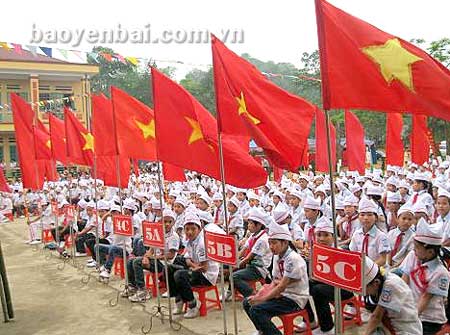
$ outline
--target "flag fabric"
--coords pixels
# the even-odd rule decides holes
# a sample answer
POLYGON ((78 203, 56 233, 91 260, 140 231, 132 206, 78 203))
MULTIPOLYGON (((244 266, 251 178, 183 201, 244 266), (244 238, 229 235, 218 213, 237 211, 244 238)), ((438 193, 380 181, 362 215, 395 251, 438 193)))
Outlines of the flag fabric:
POLYGON ((280 88, 271 82, 258 70, 253 65, 237 55, 226 47, 220 40, 212 35, 212 44, 214 79, 217 103, 217 111, 219 131, 226 135, 243 136, 247 139, 253 138, 258 145, 265 150, 266 155, 271 162, 279 167, 297 172, 302 163, 302 159, 306 149, 305 144, 308 137, 316 108, 314 105, 280 88))
POLYGON ((274 165, 273 166, 273 177, 275 182, 280 183, 283 175, 283 169, 279 168, 274 165))
POLYGON ((421 165, 429 160, 430 146, 428 135, 427 117, 423 115, 413 115, 412 122, 412 128, 410 140, 411 148, 411 161, 417 164, 421 165))
MULTIPOLYGON (((328 149, 327 140, 326 117, 324 112, 318 109, 316 112, 315 135, 316 137, 316 147, 315 160, 316 162, 315 169, 317 171, 325 172, 329 171, 328 149)), ((330 122, 330 132, 331 150, 332 166, 334 172, 336 165, 336 131, 334 125, 330 122)))
POLYGON ((365 135, 363 126, 356 116, 350 111, 346 110, 345 113, 345 122, 346 144, 347 161, 349 170, 352 171, 358 171, 362 176, 365 172, 365 160, 366 156, 365 135))
POLYGON ((129 180, 130 172, 130 161, 128 157, 114 156, 96 156, 97 179, 98 178, 104 181, 105 186, 118 187, 123 188, 127 188, 129 180), (120 180, 117 178, 120 173, 120 180), (117 170, 119 167, 119 173, 117 170), (117 159, 119 160, 117 163, 117 159))
MULTIPOLYGON (((187 169, 199 172, 214 178, 220 180, 218 137, 216 120, 190 93, 152 67, 153 92, 155 108, 157 148, 159 160, 187 169)), ((267 175, 264 169, 239 144, 224 135, 222 141, 225 177, 225 182, 233 186, 251 188, 264 185, 267 179, 267 175)))
POLYGON ((94 138, 91 132, 88 131, 77 118, 74 113, 67 108, 64 109, 65 120, 66 144, 68 159, 72 162, 76 164, 88 166, 93 166, 94 162, 94 138))
POLYGON ((52 158, 51 142, 50 135, 38 127, 37 126, 33 126, 34 139, 36 159, 39 160, 51 160, 52 158))
POLYGON ((111 98, 113 109, 114 128, 116 135, 116 139, 117 151, 121 156, 125 156, 136 159, 155 161, 156 157, 155 124, 153 110, 138 100, 119 89, 111 85, 111 98))
POLYGON ((402 113, 388 113, 386 121, 386 164, 389 165, 403 167, 404 163, 404 147, 401 134, 402 134, 403 122, 402 113))
POLYGON ((177 181, 184 182, 186 181, 186 177, 184 171, 184 169, 168 163, 163 163, 163 172, 164 180, 167 181, 173 182, 177 181))
POLYGON ((103 95, 92 95, 92 104, 93 110, 91 123, 92 125, 92 133, 95 139, 95 154, 98 156, 113 156, 117 155, 117 148, 115 144, 116 142, 114 128, 114 122, 111 101, 103 95))
POLYGON ((16 141, 23 186, 25 188, 36 190, 42 189, 44 181, 45 166, 43 162, 39 162, 36 158, 34 139, 34 135, 32 127, 34 123, 35 114, 30 105, 15 93, 11 93, 11 104, 14 123, 16 141))
POLYGON ((65 126, 64 121, 61 120, 54 115, 49 112, 49 126, 51 143, 52 155, 54 159, 58 161, 64 165, 68 164, 66 149, 66 141, 65 126))
POLYGON ((440 63, 418 47, 397 37, 382 31, 366 22, 359 19, 333 6, 324 0, 316 0, 316 11, 321 68, 323 104, 323 108, 327 110, 334 108, 365 109, 388 112, 408 112, 432 116, 450 121, 450 71, 440 63))
POLYGON ((5 177, 4 173, 4 169, 2 168, 0 168, 0 191, 3 192, 12 193, 12 191, 5 177))

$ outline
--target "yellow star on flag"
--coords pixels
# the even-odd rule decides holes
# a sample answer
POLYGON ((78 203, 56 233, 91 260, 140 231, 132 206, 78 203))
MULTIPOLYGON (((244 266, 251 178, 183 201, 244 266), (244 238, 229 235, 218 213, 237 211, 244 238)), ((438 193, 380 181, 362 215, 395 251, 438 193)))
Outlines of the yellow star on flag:
POLYGON ((239 107, 238 111, 239 115, 243 115, 247 116, 250 121, 254 124, 257 125, 261 123, 261 121, 249 113, 246 106, 246 102, 242 91, 240 94, 240 97, 236 97, 239 107))
POLYGON ((189 138, 188 143, 191 144, 195 142, 204 138, 202 132, 200 125, 197 121, 189 117, 185 117, 185 118, 192 128, 192 132, 189 138))
POLYGON ((45 145, 50 149, 51 149, 51 140, 50 139, 48 140, 47 141, 45 145))
POLYGON ((94 139, 93 135, 90 132, 86 133, 82 133, 81 131, 81 134, 83 137, 85 141, 85 143, 82 149, 83 150, 90 150, 94 151, 94 139))
POLYGON ((399 40, 395 38, 387 40, 383 45, 374 45, 362 48, 362 52, 372 60, 372 61, 380 66, 380 70, 383 77, 390 86, 393 80, 398 80, 407 88, 411 91, 414 91, 413 77, 412 72, 412 64, 421 60, 421 58, 403 48, 399 40))
POLYGON ((152 120, 147 124, 141 122, 135 119, 136 120, 134 120, 137 126, 142 132, 142 134, 145 140, 147 140, 149 137, 155 139, 155 124, 154 119, 150 119, 152 120))

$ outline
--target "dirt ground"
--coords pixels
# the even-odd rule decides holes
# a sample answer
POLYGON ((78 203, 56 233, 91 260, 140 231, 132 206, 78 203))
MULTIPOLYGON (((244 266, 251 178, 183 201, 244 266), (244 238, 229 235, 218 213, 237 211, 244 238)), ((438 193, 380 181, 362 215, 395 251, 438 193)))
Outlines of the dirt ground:
MULTIPOLYGON (((64 264, 56 255, 41 251, 42 247, 37 248, 23 243, 27 235, 27 230, 23 220, 17 220, 13 223, 0 224, 0 239, 4 253, 15 313, 15 319, 8 323, 0 323, 0 335, 29 335, 33 334, 48 335, 66 334, 70 335, 99 334, 105 335, 142 334, 142 326, 148 328, 151 315, 157 306, 157 300, 153 299, 144 304, 133 304, 121 298, 115 307, 110 307, 110 300, 115 301, 121 282, 119 277, 112 277, 109 284, 100 283, 93 276, 86 285, 81 282, 82 278, 87 279, 88 269, 78 269, 71 263, 64 264)), ((174 328, 182 327, 178 330, 173 330, 166 319, 163 325, 159 318, 153 318, 153 326, 149 334, 163 335, 182 334, 182 335, 207 334, 215 335, 223 332, 223 311, 209 311, 208 316, 190 320, 179 320, 179 324, 173 324, 174 328)), ((239 334, 250 334, 255 330, 239 304, 237 314, 239 334)), ((227 303, 228 333, 234 333, 233 317, 231 303, 227 303)), ((86 258, 76 258, 79 264, 86 265, 86 258)), ((345 334, 358 334, 358 331, 348 329, 345 334)), ((161 299, 163 310, 167 305, 167 299, 161 299)))

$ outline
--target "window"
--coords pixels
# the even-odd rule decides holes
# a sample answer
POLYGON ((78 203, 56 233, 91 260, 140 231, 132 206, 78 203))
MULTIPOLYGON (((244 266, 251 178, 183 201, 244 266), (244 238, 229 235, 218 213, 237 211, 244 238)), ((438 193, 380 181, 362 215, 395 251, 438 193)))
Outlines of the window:
POLYGON ((18 157, 16 148, 16 144, 14 143, 10 143, 9 145, 10 155, 10 159, 11 163, 13 161, 17 163, 19 163, 18 161, 18 157))

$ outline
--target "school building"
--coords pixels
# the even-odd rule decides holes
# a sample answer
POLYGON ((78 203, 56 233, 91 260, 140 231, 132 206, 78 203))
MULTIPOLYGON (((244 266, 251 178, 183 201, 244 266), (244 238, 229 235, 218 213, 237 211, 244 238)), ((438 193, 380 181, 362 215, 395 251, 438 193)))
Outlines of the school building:
POLYGON ((75 111, 78 118, 85 124, 90 107, 90 83, 89 78, 100 71, 97 65, 72 63, 23 50, 20 54, 12 50, 0 48, 0 160, 7 170, 11 167, 10 163, 17 163, 18 157, 16 146, 12 113, 10 105, 10 93, 16 93, 27 101, 32 103, 32 107, 43 122, 48 125, 47 113, 51 111, 62 118, 64 106, 68 106, 75 111))

